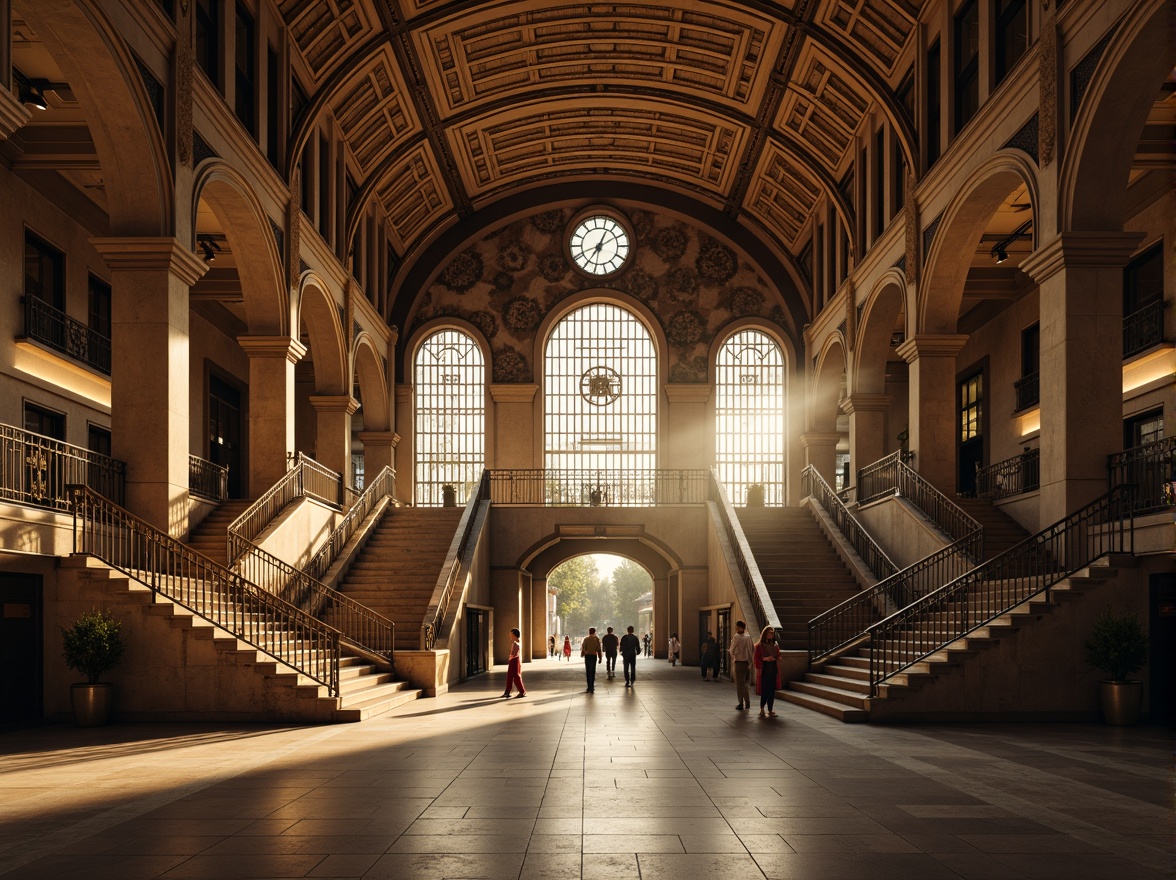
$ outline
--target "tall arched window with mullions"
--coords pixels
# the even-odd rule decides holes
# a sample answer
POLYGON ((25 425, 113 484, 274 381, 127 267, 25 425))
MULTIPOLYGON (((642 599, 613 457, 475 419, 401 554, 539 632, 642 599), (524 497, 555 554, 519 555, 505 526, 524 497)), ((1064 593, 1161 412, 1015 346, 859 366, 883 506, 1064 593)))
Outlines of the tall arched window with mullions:
POLYGON ((473 338, 459 330, 443 329, 428 336, 419 347, 414 361, 415 433, 415 504, 419 506, 439 506, 443 504, 446 486, 454 487, 457 505, 463 505, 480 478, 485 465, 485 365, 482 351, 473 338))
POLYGON ((716 462, 719 478, 732 502, 737 505, 746 505, 751 486, 762 486, 765 505, 780 505, 784 503, 785 415, 785 373, 783 353, 779 345, 772 337, 760 330, 744 329, 733 334, 719 349, 716 360, 716 462))

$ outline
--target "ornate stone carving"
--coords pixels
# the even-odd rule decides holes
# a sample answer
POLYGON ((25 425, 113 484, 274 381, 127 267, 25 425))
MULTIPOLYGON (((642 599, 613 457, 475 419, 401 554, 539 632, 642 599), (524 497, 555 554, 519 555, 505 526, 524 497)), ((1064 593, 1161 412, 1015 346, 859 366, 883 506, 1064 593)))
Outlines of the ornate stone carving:
POLYGON ((181 164, 192 168, 194 157, 193 98, 193 55, 189 40, 185 38, 188 33, 186 14, 176 27, 179 37, 177 41, 176 76, 176 128, 178 159, 181 164))
POLYGON ((301 193, 300 175, 295 174, 291 186, 290 197, 287 208, 288 251, 286 255, 287 265, 287 282, 292 295, 297 288, 300 274, 300 259, 301 211, 300 207, 301 193))
POLYGON ((915 190, 915 181, 913 171, 908 167, 904 176, 904 223, 905 255, 904 276, 907 283, 912 284, 917 281, 918 268, 920 264, 918 226, 919 228, 919 215, 915 190))
POLYGON ((845 291, 845 338, 848 351, 853 353, 856 343, 857 313, 855 301, 855 289, 853 280, 851 278, 846 280, 844 287, 845 291))
POLYGON ((1057 47, 1056 4, 1048 1, 1044 4, 1039 43, 1039 111, 1040 115, 1038 153, 1041 166, 1046 167, 1051 164, 1055 148, 1057 117, 1057 80, 1058 76, 1057 47))

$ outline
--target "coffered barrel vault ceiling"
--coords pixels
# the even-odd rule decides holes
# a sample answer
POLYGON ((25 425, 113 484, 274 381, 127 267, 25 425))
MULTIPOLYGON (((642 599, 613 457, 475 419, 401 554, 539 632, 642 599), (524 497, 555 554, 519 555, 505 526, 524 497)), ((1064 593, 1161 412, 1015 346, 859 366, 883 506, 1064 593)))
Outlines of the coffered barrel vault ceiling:
POLYGON ((571 180, 633 181, 673 190, 718 209, 781 252, 796 252, 815 201, 825 192, 843 213, 847 207, 835 189, 852 160, 854 134, 873 107, 889 120, 905 153, 912 154, 912 127, 893 94, 909 63, 899 60, 916 27, 917 0, 786 0, 778 3, 726 2, 446 2, 442 0, 286 0, 279 5, 313 91, 309 113, 298 123, 298 147, 328 111, 335 117, 351 152, 363 192, 379 201, 389 214, 398 256, 409 256, 440 231, 519 190, 571 180))

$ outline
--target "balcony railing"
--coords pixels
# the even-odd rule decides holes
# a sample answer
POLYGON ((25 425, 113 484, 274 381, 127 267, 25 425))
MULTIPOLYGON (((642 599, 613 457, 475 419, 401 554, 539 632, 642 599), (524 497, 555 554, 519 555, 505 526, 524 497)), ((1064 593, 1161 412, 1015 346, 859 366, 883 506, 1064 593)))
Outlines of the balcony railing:
POLYGON ((1163 300, 1156 300, 1124 318, 1123 325, 1123 354, 1125 358, 1141 352, 1163 340, 1163 300))
POLYGON ((633 470, 597 470, 518 469, 490 471, 490 501, 499 505, 571 507, 584 506, 645 507, 679 505, 704 505, 709 495, 709 471, 701 469, 691 470, 655 469, 633 470))
POLYGON ((1027 449, 1020 454, 1007 459, 982 468, 977 464, 976 475, 977 497, 992 500, 997 500, 1038 489, 1040 484, 1040 451, 1036 449, 1027 449))
POLYGON ((1111 486, 1130 485, 1137 487, 1133 500, 1135 513, 1140 514, 1170 509, 1176 504, 1176 437, 1169 437, 1113 454, 1108 457, 1108 477, 1111 486))
POLYGON ((1016 400, 1015 412, 1020 412, 1040 403, 1040 374, 1037 370, 1017 380, 1014 385, 1016 400))
POLYGON ((219 465, 191 454, 189 454, 189 491, 192 496, 220 503, 228 498, 228 467, 219 465))
POLYGON ((949 498, 937 489, 905 463, 901 452, 896 452, 858 471, 858 504, 864 504, 891 494, 907 498, 954 541, 959 541, 981 528, 980 524, 949 498))
POLYGON ((71 500, 65 488, 71 484, 82 484, 117 504, 124 503, 126 463, 101 454, 48 437, 7 425, 0 425, 0 497, 16 502, 59 510, 70 510, 71 500))
POLYGON ((25 337, 64 354, 107 376, 111 375, 111 340, 100 334, 37 297, 23 297, 25 306, 25 337))

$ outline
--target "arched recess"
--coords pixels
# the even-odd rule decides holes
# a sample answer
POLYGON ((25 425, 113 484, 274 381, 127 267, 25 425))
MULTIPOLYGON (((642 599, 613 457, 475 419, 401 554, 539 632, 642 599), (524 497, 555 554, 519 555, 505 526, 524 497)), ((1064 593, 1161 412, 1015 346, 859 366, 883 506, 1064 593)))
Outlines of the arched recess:
POLYGON ((216 160, 203 163, 195 179, 192 213, 192 229, 196 230, 196 216, 201 200, 208 206, 222 226, 231 251, 238 256, 236 264, 243 296, 248 333, 252 335, 285 335, 289 308, 281 258, 266 215, 255 193, 241 173, 224 162, 216 160))
POLYGON ((353 360, 355 380, 359 387, 362 406, 364 431, 388 431, 392 427, 390 423, 389 393, 383 363, 375 347, 374 341, 368 332, 362 332, 356 341, 353 360))
MULTIPOLYGON (((1032 217, 1039 217, 1039 198, 1035 169, 1025 155, 1016 150, 997 152, 970 174, 944 212, 929 253, 919 288, 917 311, 912 330, 920 334, 955 334, 966 282, 977 245, 993 215, 1013 190, 1024 183, 1032 209, 1032 217)), ((1040 241, 1034 229, 1034 247, 1040 241)), ((913 325, 908 314, 908 326, 913 325)))
POLYGON ((890 357, 892 336, 898 317, 903 311, 906 295, 904 275, 896 268, 885 272, 866 299, 856 337, 855 356, 849 390, 854 394, 881 394, 885 391, 886 364, 890 357))
POLYGON ((83 0, 16 0, 13 8, 32 26, 63 73, 82 107, 102 172, 112 236, 162 236, 174 234, 174 193, 168 151, 132 54, 100 3, 83 0))
POLYGON ((349 394, 351 389, 347 369, 347 348, 339 311, 327 288, 320 278, 312 273, 306 273, 300 285, 298 308, 299 324, 306 329, 310 342, 310 352, 314 367, 316 393, 334 395, 349 394))
POLYGON ((1119 231, 1124 221, 1130 167, 1144 124, 1166 77, 1176 65, 1176 41, 1172 38, 1176 25, 1176 7, 1168 0, 1148 0, 1133 5, 1122 19, 1095 72, 1070 131, 1068 149, 1059 172, 1059 231, 1119 231))
POLYGON ((838 407, 847 370, 844 341, 840 334, 836 333, 829 336, 816 360, 810 398, 810 425, 813 431, 823 433, 833 433, 837 431, 838 407))

